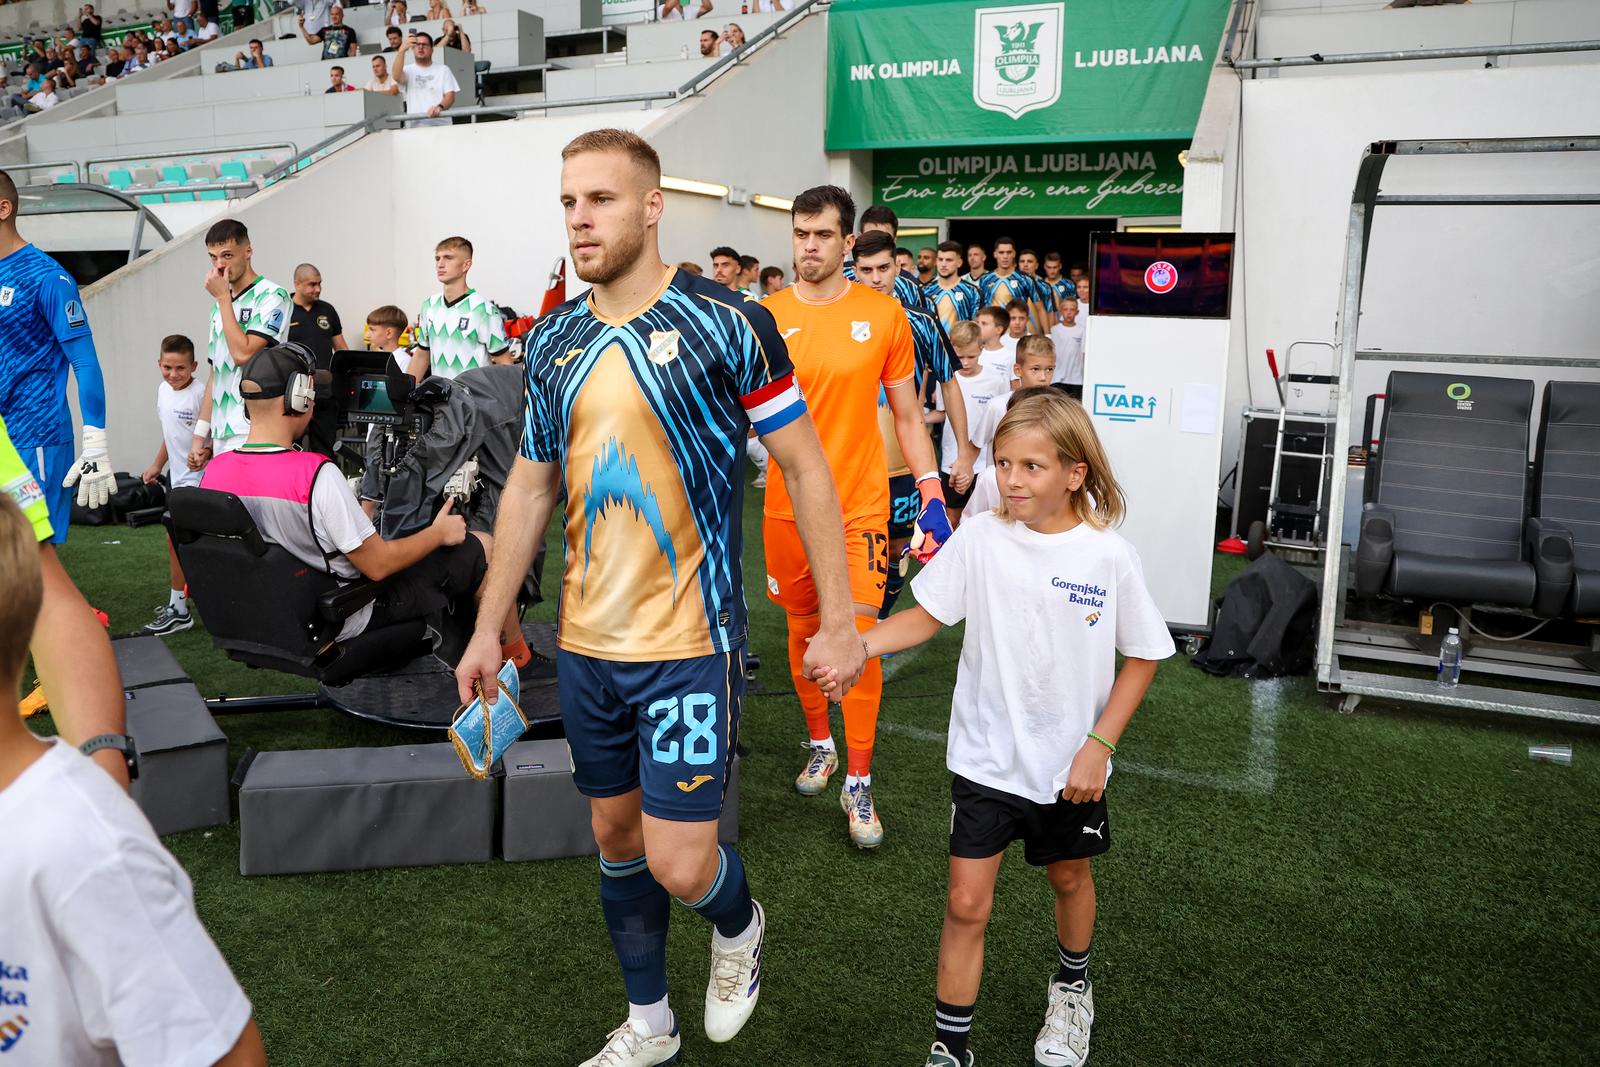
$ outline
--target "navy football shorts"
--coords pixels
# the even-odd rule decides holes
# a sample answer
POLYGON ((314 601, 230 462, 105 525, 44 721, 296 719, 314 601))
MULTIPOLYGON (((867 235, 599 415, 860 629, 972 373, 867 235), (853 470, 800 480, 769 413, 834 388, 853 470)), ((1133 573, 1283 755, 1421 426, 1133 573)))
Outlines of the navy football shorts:
POLYGON ((654 817, 682 823, 718 820, 737 737, 745 678, 745 651, 741 650, 682 660, 643 662, 602 660, 562 650, 557 655, 560 706, 579 791, 588 797, 610 797, 642 787, 642 811, 654 817))

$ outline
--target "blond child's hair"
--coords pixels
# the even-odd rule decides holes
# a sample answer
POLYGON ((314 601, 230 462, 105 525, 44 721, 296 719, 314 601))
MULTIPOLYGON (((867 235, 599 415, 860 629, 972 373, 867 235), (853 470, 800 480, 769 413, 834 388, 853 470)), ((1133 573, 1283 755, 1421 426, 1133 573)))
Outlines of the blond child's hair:
MULTIPOLYGON (((13 685, 20 679, 42 599, 43 591, 38 545, 33 526, 8 494, 0 493, 0 676, 13 685)), ((15 691, 7 699, 15 700, 15 691)))
POLYGON ((1048 336, 1041 334, 1030 334, 1023 337, 1018 343, 1016 353, 1016 362, 1020 365, 1028 356, 1050 356, 1053 360, 1056 354, 1054 343, 1048 336))
MULTIPOLYGON (((1088 470, 1082 485, 1071 497, 1070 503, 1079 520, 1099 530, 1118 525, 1126 514, 1125 496, 1113 474, 1106 454, 1089 417, 1080 403, 1053 388, 1035 387, 1015 394, 1007 412, 998 424, 993 440, 994 455, 998 455, 1008 439, 1022 432, 1038 431, 1052 442, 1062 463, 1068 466, 1084 463, 1088 470)), ((1004 521, 1014 521, 1003 498, 995 513, 1004 521)))
POLYGON ((953 346, 957 348, 964 348, 981 341, 981 333, 979 325, 975 321, 967 320, 961 320, 952 325, 949 331, 949 337, 953 346))

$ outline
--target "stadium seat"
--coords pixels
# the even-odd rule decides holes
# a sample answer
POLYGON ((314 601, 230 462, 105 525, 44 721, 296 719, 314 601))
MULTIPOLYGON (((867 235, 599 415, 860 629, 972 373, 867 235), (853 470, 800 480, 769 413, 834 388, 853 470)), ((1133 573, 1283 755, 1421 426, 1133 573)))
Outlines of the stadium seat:
POLYGON ((364 675, 402 664, 429 651, 426 624, 420 620, 372 629, 345 641, 335 640, 345 620, 378 597, 383 585, 363 580, 342 584, 331 575, 310 568, 282 548, 266 541, 237 495, 187 486, 169 493, 166 521, 189 584, 190 594, 204 617, 214 645, 239 662, 320 679, 326 685, 340 685, 364 675))
POLYGON ((225 181, 244 182, 249 180, 249 176, 243 163, 235 160, 222 162, 218 168, 220 179, 225 181))
POLYGON ((162 182, 172 182, 180 185, 188 181, 189 175, 183 165, 167 164, 162 166, 160 172, 162 182))
POLYGON ((1542 403, 1542 418, 1535 455, 1534 516, 1529 523, 1530 548, 1547 561, 1540 569, 1536 614, 1547 617, 1561 615, 1600 616, 1600 382, 1550 381, 1545 387, 1542 403))
POLYGON ((1527 455, 1534 387, 1529 380, 1396 371, 1389 376, 1377 461, 1368 468, 1367 479, 1375 484, 1370 503, 1363 508, 1356 564, 1356 589, 1362 595, 1387 594, 1455 602, 1483 602, 1527 608, 1535 603, 1536 571, 1526 552, 1525 526, 1530 511, 1527 455))
POLYGON ((130 171, 126 169, 115 169, 106 174, 106 184, 117 190, 126 190, 132 185, 132 177, 130 171))

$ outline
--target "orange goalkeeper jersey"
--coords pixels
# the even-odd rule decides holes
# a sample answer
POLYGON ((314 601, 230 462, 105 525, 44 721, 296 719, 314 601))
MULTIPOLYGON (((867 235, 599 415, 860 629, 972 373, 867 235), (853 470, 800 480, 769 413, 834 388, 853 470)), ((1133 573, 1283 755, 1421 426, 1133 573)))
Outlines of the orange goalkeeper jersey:
MULTIPOLYGON (((890 509, 884 445, 878 424, 879 390, 912 379, 914 372, 914 340, 900 302, 858 283, 852 283, 837 297, 824 303, 810 303, 799 297, 797 287, 788 287, 762 301, 762 307, 770 311, 787 343, 795 374, 818 432, 839 495, 844 520, 888 518, 890 509)), ((780 467, 774 459, 769 469, 764 514, 774 518, 792 520, 795 514, 780 467)))

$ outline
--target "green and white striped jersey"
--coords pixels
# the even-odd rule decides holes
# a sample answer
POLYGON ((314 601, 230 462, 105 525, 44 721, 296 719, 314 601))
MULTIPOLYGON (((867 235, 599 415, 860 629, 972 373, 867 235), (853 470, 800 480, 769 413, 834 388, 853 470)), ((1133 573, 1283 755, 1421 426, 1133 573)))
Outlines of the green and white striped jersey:
MULTIPOLYGON (((213 441, 218 445, 218 453, 241 444, 249 433, 249 423, 245 414, 240 389, 243 368, 235 362, 229 350, 218 307, 214 304, 211 311, 208 344, 208 360, 212 368, 211 380, 212 402, 211 420, 213 441)), ((288 290, 260 276, 232 299, 232 312, 244 332, 266 338, 269 344, 280 344, 288 339, 291 314, 291 295, 288 290)))
POLYGON ((442 292, 427 298, 419 313, 415 347, 429 351, 431 374, 450 380, 467 370, 489 365, 491 357, 507 350, 509 343, 506 337, 501 313, 496 304, 469 288, 462 296, 453 302, 447 301, 442 292))

